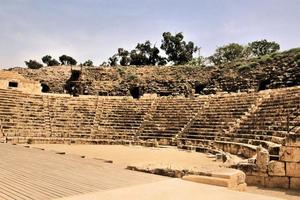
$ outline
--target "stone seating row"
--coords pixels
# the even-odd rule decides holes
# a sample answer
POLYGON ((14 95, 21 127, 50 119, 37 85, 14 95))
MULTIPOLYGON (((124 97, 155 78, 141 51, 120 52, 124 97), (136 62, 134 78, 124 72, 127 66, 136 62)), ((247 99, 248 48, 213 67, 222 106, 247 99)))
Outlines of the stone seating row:
MULTIPOLYGON (((243 148, 249 149, 260 145, 275 154, 277 146, 283 144, 286 134, 286 114, 290 112, 296 112, 299 104, 299 89, 290 89, 276 90, 275 92, 249 93, 203 96, 198 98, 161 98, 136 100, 125 97, 112 97, 106 98, 102 97, 84 98, 65 97, 46 95, 32 95, 12 90, 0 90, 0 115, 2 132, 8 137, 31 137, 40 138, 44 137, 63 138, 106 140, 147 140, 155 139, 163 141, 167 140, 174 144, 174 141, 179 141, 188 145, 189 140, 193 145, 207 148, 228 147, 235 148, 239 145, 243 148)), ((290 121, 290 125, 294 126, 299 123, 299 118, 290 121)), ((253 153, 245 153, 245 156, 253 153)))

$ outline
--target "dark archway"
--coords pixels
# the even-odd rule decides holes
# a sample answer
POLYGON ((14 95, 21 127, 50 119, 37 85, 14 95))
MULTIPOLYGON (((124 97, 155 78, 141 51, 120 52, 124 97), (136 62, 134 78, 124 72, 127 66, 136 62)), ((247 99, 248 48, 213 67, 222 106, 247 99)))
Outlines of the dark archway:
POLYGON ((42 90, 40 90, 44 93, 46 93, 50 92, 50 88, 47 84, 43 83, 41 83, 42 90))
POLYGON ((13 87, 17 88, 18 86, 18 82, 9 82, 8 86, 9 84, 9 87, 13 87))
POLYGON ((83 94, 83 89, 80 81, 81 71, 79 70, 72 70, 71 72, 71 76, 66 82, 65 88, 68 93, 74 96, 80 96, 78 95, 83 94))
POLYGON ((161 91, 157 93, 159 97, 160 96, 172 96, 172 92, 166 91, 161 91))
POLYGON ((133 98, 138 99, 142 96, 142 93, 140 87, 133 87, 130 89, 130 93, 133 98))
POLYGON ((195 86, 195 94, 203 94, 203 91, 206 86, 206 85, 198 83, 196 83, 195 86))
POLYGON ((270 79, 265 79, 263 80, 262 80, 259 82, 258 91, 264 90, 268 89, 268 85, 271 83, 270 79))

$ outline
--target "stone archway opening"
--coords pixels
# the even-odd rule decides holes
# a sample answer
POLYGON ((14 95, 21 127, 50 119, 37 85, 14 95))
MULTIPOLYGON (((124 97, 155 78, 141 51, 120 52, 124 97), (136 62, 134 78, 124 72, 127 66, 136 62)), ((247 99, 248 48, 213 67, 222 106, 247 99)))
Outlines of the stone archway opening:
POLYGON ((139 99, 142 95, 142 93, 140 87, 132 87, 130 90, 130 92, 131 96, 135 99, 139 99))
POLYGON ((268 85, 271 83, 270 79, 263 79, 265 80, 261 80, 259 83, 258 87, 258 91, 264 90, 268 89, 268 85))
POLYGON ((195 91, 195 94, 203 94, 203 91, 206 86, 206 85, 198 83, 196 84, 195 85, 195 89, 194 87, 195 91))
POLYGON ((46 93, 50 92, 50 88, 47 84, 43 83, 41 83, 42 90, 40 90, 44 93, 46 93))

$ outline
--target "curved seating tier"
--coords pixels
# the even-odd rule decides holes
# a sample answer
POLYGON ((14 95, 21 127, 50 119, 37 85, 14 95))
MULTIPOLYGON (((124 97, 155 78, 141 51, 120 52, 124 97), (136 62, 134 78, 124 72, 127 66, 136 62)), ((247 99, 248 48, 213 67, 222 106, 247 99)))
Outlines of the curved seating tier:
POLYGON ((141 139, 157 139, 161 141, 167 140, 166 144, 170 142, 170 140, 180 133, 185 126, 198 112, 204 105, 207 100, 205 97, 192 99, 180 98, 168 98, 164 97, 156 99, 151 109, 148 113, 142 125, 139 137, 141 139))
POLYGON ((133 99, 129 97, 100 97, 94 96, 72 97, 65 95, 37 95, 27 94, 14 90, 0 90, 0 120, 2 137, 9 141, 26 142, 50 142, 106 143, 111 144, 118 143, 138 143, 157 140, 159 144, 183 146, 193 146, 198 148, 219 149, 248 157, 255 155, 257 145, 269 150, 271 155, 278 156, 278 148, 284 143, 288 130, 295 133, 299 132, 300 118, 300 86, 282 89, 269 90, 261 92, 209 95, 192 98, 176 97, 165 97, 146 99, 133 99), (289 127, 287 127, 287 114, 290 120, 289 127))

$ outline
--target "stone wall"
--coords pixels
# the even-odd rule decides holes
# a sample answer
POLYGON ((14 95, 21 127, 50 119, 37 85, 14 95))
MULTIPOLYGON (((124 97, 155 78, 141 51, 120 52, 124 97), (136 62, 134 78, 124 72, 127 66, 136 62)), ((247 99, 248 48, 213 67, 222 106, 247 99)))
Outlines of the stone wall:
MULTIPOLYGON (((182 95, 189 96, 195 93, 197 87, 202 89, 198 92, 202 94, 213 94, 217 92, 226 92, 253 91, 286 87, 300 85, 300 48, 251 59, 234 61, 224 65, 218 66, 208 66, 204 67, 196 66, 145 66, 139 67, 135 66, 101 67, 84 67, 79 81, 82 88, 86 88, 87 94, 91 95, 120 96, 130 96, 130 90, 134 87, 139 87, 143 93, 156 93, 162 96, 171 96, 182 95)), ((53 67, 45 67, 36 70, 23 68, 15 68, 10 70, 17 72, 30 79, 35 80, 48 85, 51 93, 65 93, 66 84, 71 76, 71 66, 55 66, 53 67)))
POLYGON ((278 160, 271 160, 268 152, 264 150, 257 150, 257 154, 255 162, 251 163, 242 163, 238 164, 237 168, 245 172, 247 176, 246 181, 248 185, 252 185, 268 187, 273 188, 300 189, 300 135, 292 134, 286 137, 286 143, 280 147, 280 152, 278 160))
POLYGON ((6 89, 17 90, 33 94, 40 94, 41 92, 41 86, 39 82, 31 80, 25 78, 21 75, 15 72, 5 71, 0 71, 0 88, 2 89, 6 89))

